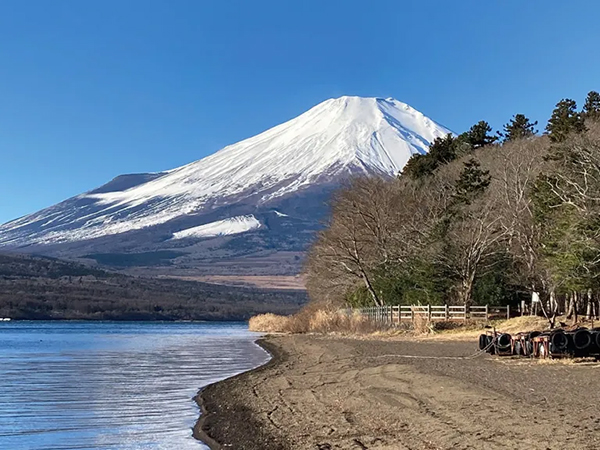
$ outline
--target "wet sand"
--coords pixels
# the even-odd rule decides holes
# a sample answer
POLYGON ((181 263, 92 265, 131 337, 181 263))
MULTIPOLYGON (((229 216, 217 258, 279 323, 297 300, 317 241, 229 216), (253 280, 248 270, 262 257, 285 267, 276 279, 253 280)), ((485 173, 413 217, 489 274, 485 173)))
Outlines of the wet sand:
POLYGON ((197 399, 204 413, 194 430, 196 436, 209 444, 212 449, 266 450, 275 449, 359 449, 387 450, 420 449, 599 449, 600 444, 600 367, 596 364, 541 363, 514 359, 501 359, 487 355, 471 359, 438 359, 429 357, 472 355, 476 350, 476 342, 402 341, 368 340, 297 335, 269 337, 259 343, 275 356, 266 366, 204 388, 197 399), (428 358, 404 358, 396 355, 424 356, 428 358))

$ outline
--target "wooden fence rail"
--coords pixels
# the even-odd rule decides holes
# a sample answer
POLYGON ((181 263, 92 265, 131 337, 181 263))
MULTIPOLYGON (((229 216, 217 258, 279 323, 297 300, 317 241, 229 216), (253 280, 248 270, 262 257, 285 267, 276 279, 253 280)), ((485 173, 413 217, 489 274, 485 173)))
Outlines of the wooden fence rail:
POLYGON ((389 323, 397 323, 413 321, 417 318, 421 318, 430 321, 457 321, 478 320, 487 321, 491 319, 510 318, 510 306, 498 307, 493 307, 488 305, 482 306, 466 306, 432 305, 418 306, 389 306, 348 309, 347 313, 358 313, 375 321, 379 321, 389 323))

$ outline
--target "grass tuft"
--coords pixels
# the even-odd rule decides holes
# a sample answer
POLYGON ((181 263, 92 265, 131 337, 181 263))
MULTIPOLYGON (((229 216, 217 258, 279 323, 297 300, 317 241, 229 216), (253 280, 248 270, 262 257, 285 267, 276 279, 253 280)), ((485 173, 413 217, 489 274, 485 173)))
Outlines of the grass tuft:
POLYGON ((322 308, 311 308, 307 307, 296 314, 289 316, 280 316, 272 314, 265 314, 256 316, 251 318, 249 324, 250 331, 273 333, 310 333, 333 334, 367 334, 374 333, 388 327, 384 325, 376 323, 356 313, 350 314, 338 310, 322 308))

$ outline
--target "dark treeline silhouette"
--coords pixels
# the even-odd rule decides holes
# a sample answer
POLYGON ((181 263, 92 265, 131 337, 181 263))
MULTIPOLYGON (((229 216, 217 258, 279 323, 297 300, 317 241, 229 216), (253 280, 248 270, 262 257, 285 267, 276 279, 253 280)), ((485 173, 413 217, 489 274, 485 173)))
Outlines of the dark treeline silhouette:
POLYGON ((306 296, 303 292, 266 290, 223 286, 204 283, 171 279, 139 278, 112 273, 57 259, 15 255, 0 254, 0 317, 9 317, 15 319, 85 319, 108 320, 245 320, 253 315, 266 312, 288 314, 296 311, 306 302, 306 296))
POLYGON ((306 268, 309 295, 312 300, 351 305, 428 304, 519 304, 536 293, 541 297, 543 311, 549 316, 559 313, 598 315, 600 285, 600 94, 590 91, 581 112, 573 100, 565 99, 558 103, 542 135, 537 135, 536 124, 522 114, 517 114, 496 134, 485 120, 458 136, 448 135, 432 142, 428 154, 413 156, 397 179, 357 178, 338 192, 332 203, 333 214, 328 228, 321 232, 309 255, 306 268))

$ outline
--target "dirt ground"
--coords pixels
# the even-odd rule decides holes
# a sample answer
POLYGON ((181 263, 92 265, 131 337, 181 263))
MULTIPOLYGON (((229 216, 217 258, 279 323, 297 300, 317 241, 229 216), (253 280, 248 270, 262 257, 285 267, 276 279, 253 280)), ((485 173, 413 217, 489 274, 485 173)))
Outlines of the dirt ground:
POLYGON ((275 356, 266 366, 210 386, 202 391, 198 399, 204 413, 194 433, 214 448, 253 450, 286 449, 356 449, 361 450, 448 449, 600 449, 600 366, 596 364, 541 363, 527 360, 501 359, 487 355, 471 359, 438 359, 439 356, 466 356, 476 352, 476 342, 430 342, 368 340, 297 335, 269 337, 261 344, 275 356), (419 356, 413 359, 398 355, 419 356))

